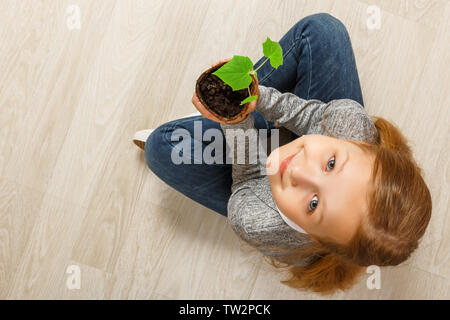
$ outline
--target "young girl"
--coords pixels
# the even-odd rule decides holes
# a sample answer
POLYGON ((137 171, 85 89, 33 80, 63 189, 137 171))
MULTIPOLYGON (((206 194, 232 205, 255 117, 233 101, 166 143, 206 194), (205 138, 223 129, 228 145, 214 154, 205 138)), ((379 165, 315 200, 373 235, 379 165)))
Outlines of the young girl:
MULTIPOLYGON (((430 193, 405 138, 395 126, 382 118, 369 116, 365 110, 352 47, 346 28, 340 21, 328 14, 321 13, 308 16, 297 22, 279 42, 283 49, 283 64, 276 70, 267 62, 258 70, 259 98, 250 105, 249 112, 231 123, 221 122, 205 109, 194 93, 192 102, 202 115, 175 120, 160 126, 144 139, 147 164, 154 173, 169 185, 195 201, 225 216, 238 236, 268 257, 275 267, 288 267, 292 278, 282 282, 292 287, 307 289, 322 293, 351 287, 369 265, 387 266, 399 264, 406 260, 417 247, 430 219, 432 208, 430 193), (191 164, 174 164, 171 158, 172 153, 181 151, 170 135, 177 129, 185 129, 189 137, 195 140, 194 123, 200 123, 203 132, 211 128, 221 129, 227 142, 222 151, 223 163, 205 164, 202 159, 195 159, 195 149, 208 147, 208 141, 192 141, 191 164), (236 145, 233 140, 236 132, 228 129, 242 129, 241 134, 266 128, 269 132, 278 127, 283 127, 291 131, 291 142, 272 151, 264 164, 259 158, 257 164, 249 164, 252 150, 245 139, 245 145, 236 145), (236 147, 234 155, 245 151, 246 162, 242 165, 234 158, 232 164, 227 164, 226 157, 231 146, 236 147)), ((265 61, 264 57, 255 65, 254 70, 265 61)))

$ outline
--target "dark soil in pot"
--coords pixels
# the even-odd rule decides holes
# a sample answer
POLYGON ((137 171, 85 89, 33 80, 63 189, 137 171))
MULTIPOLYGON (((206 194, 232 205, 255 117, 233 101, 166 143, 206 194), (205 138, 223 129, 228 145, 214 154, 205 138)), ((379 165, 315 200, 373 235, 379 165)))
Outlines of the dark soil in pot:
MULTIPOLYGON (((242 105, 239 104, 250 95, 247 88, 235 91, 228 85, 224 83, 221 79, 212 73, 219 69, 226 62, 209 69, 202 74, 198 79, 196 85, 196 94, 203 105, 214 115, 221 120, 232 120, 238 117, 239 114, 246 111, 249 103, 242 105)), ((252 81, 250 88, 252 95, 255 95, 256 78, 252 75, 252 81)))

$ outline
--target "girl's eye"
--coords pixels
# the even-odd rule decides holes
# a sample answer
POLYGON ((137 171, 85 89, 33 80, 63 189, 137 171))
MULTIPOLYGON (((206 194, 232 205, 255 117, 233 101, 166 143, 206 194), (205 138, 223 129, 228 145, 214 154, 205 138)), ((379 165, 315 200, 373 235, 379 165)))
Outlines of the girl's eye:
POLYGON ((314 211, 318 204, 318 200, 317 196, 314 196, 310 203, 309 204, 308 208, 310 212, 311 211, 314 211), (316 198, 317 198, 317 200, 313 200, 316 198))
MULTIPOLYGON (((329 164, 332 163, 333 164, 331 169, 333 169, 335 165, 335 157, 333 156, 328 163, 329 164), (331 160, 332 159, 334 160, 331 160)), ((328 164, 327 166, 328 169, 328 164)))
MULTIPOLYGON (((313 198, 310 202, 308 206, 309 211, 314 211, 318 205, 318 199, 317 195, 313 197, 313 198)), ((327 168, 329 168, 328 164, 332 163, 332 168, 330 169, 333 169, 335 165, 335 157, 333 156, 330 160, 327 165, 327 168)))

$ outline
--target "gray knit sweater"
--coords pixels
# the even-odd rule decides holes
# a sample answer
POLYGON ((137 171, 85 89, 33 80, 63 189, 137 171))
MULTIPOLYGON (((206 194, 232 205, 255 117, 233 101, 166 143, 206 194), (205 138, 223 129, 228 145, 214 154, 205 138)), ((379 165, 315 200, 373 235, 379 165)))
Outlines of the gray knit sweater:
MULTIPOLYGON (((272 249, 272 244, 286 248, 294 248, 307 244, 313 240, 307 234, 298 232, 289 226, 282 218, 273 199, 269 180, 266 174, 266 156, 263 161, 254 147, 249 147, 249 138, 244 138, 251 130, 257 135, 258 131, 254 126, 254 119, 251 113, 240 123, 231 125, 221 124, 229 148, 234 145, 232 171, 232 194, 228 203, 228 221, 238 236, 265 255, 273 257, 279 261, 283 262, 283 252, 272 249), (234 143, 230 140, 235 139, 236 133, 243 136, 245 144, 238 144, 239 138, 234 143), (238 152, 245 153, 245 164, 238 164, 238 152), (238 130, 226 131, 229 129, 243 129, 240 134, 238 130), (257 159, 256 163, 252 159, 252 155, 248 153, 253 153, 253 159, 257 159)), ((308 134, 317 134, 328 135, 321 125, 322 118, 325 127, 338 138, 350 140, 369 142, 376 136, 376 129, 365 109, 356 101, 349 99, 339 99, 325 103, 316 99, 308 100, 302 99, 292 93, 282 93, 274 88, 259 85, 260 95, 256 108, 266 120, 274 122, 300 136, 308 134)))

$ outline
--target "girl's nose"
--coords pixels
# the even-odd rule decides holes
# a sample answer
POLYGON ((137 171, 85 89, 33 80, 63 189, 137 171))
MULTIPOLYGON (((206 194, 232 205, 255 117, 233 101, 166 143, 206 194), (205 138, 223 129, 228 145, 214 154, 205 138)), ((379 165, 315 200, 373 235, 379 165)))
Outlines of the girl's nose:
POLYGON ((291 169, 291 173, 290 177, 291 185, 295 187, 300 185, 301 186, 305 186, 311 183, 311 176, 307 174, 306 175, 305 168, 300 168, 297 166, 293 165, 291 169))
POLYGON ((300 186, 304 188, 318 183, 318 175, 317 168, 313 165, 312 161, 307 161, 309 160, 302 156, 300 153, 298 159, 293 159, 290 164, 291 168, 290 169, 290 181, 293 187, 300 186))

